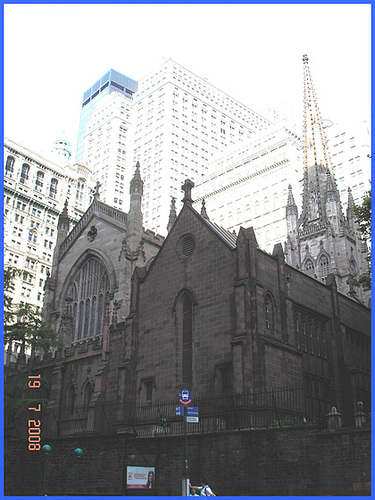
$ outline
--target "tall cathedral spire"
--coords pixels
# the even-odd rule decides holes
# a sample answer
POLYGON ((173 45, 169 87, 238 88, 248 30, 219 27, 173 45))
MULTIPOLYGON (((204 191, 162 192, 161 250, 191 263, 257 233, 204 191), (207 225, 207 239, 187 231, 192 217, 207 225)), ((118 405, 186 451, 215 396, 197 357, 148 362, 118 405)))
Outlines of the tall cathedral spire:
MULTIPOLYGON (((342 211, 339 191, 333 174, 330 158, 317 100, 306 55, 303 58, 304 80, 304 154, 302 200, 302 210, 299 218, 297 208, 290 187, 286 206, 287 240, 285 244, 285 253, 288 264, 296 267, 327 284, 329 274, 334 274, 339 292, 347 294, 353 298, 353 290, 348 288, 355 273, 361 274, 366 268, 366 264, 359 237, 356 233, 351 207, 353 203, 350 190, 349 195, 347 218, 342 211)), ((363 290, 358 290, 358 297, 364 301, 365 295, 363 290)))
POLYGON ((299 224, 306 229, 312 225, 321 224, 325 224, 329 218, 335 217, 338 220, 342 220, 340 202, 337 188, 333 176, 328 148, 319 109, 316 95, 312 81, 310 69, 308 63, 308 57, 303 55, 304 81, 304 163, 303 194, 303 204, 299 224), (327 206, 328 199, 333 204, 331 208, 327 206), (337 213, 332 214, 332 210, 337 213))
POLYGON ((325 134, 323 128, 315 90, 313 84, 307 56, 306 53, 303 57, 304 71, 304 121, 303 125, 304 141, 304 171, 316 165, 323 165, 327 168, 331 168, 330 158, 329 156, 325 134))

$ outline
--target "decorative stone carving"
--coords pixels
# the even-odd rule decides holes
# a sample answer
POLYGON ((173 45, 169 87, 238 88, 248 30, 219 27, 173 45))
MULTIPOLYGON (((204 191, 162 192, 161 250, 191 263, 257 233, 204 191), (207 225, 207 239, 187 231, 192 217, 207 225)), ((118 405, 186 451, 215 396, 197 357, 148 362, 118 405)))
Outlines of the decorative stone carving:
POLYGON ((97 230, 95 226, 91 226, 91 227, 87 235, 88 240, 91 242, 96 238, 97 234, 97 230))

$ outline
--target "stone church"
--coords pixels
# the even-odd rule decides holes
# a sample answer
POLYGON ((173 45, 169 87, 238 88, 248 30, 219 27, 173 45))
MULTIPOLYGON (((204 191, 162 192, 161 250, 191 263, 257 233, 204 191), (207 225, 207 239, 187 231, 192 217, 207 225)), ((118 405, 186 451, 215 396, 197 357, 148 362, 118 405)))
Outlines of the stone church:
POLYGON ((183 206, 178 216, 172 201, 168 235, 166 239, 142 228, 142 183, 138 164, 130 186, 131 199, 129 213, 125 214, 102 203, 97 189, 94 201, 78 224, 69 232, 65 208, 59 219, 59 235, 51 274, 46 285, 45 313, 49 323, 60 333, 61 347, 33 365, 49 383, 45 425, 49 435, 68 436, 79 428, 87 432, 100 432, 104 424, 125 433, 129 423, 127 415, 132 408, 143 406, 154 407, 164 402, 176 400, 180 389, 189 389, 195 398, 224 397, 286 387, 304 388, 304 411, 312 415, 326 415, 333 404, 345 414, 348 422, 354 419, 355 405, 360 400, 369 405, 370 383, 370 311, 364 305, 339 292, 335 276, 331 272, 323 283, 287 264, 281 244, 276 245, 272 255, 259 250, 253 228, 241 228, 238 235, 228 232, 210 220, 203 202, 201 214, 192 207, 192 181, 185 181, 183 206))
POLYGON ((48 410, 63 420, 81 416, 75 409, 80 407, 87 418, 89 404, 93 406, 105 398, 103 376, 107 369, 110 328, 128 317, 131 292, 131 278, 136 268, 144 266, 156 255, 165 238, 143 229, 141 205, 143 189, 143 182, 140 177, 139 164, 137 164, 130 186, 130 208, 127 214, 101 202, 98 183, 93 202, 79 222, 69 231, 69 222, 66 205, 59 218, 57 242, 54 253, 52 272, 47 280, 45 290, 44 313, 47 323, 59 332, 61 347, 54 353, 53 362, 47 362, 47 377, 50 381, 50 399, 48 410))

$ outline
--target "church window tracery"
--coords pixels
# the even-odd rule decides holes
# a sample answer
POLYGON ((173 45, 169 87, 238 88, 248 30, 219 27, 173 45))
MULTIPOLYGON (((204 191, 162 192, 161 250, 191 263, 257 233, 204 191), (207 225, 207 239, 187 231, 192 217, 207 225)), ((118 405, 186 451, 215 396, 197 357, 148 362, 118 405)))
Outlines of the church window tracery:
POLYGON ((314 264, 311 259, 307 259, 306 263, 305 264, 305 271, 309 276, 314 277, 314 264))
POLYGON ((84 387, 83 396, 84 410, 86 414, 88 412, 89 404, 91 400, 92 392, 92 386, 90 382, 87 382, 84 387))
POLYGON ((109 301, 110 282, 108 272, 102 263, 97 258, 91 257, 83 266, 77 274, 68 292, 67 296, 72 297, 72 341, 78 341, 91 336, 102 335, 105 304, 109 301))
POLYGON ((322 255, 319 262, 320 272, 321 279, 325 284, 328 275, 330 271, 329 270, 329 263, 328 258, 326 255, 322 255))
POLYGON ((264 299, 265 322, 266 329, 269 331, 274 331, 275 327, 275 306, 273 298, 271 294, 270 293, 266 293, 264 299))

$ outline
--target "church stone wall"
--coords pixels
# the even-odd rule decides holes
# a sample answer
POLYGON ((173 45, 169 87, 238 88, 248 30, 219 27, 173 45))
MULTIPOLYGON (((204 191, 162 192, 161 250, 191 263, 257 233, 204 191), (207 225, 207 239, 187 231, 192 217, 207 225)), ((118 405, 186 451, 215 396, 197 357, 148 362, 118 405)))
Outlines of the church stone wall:
POLYGON ((137 388, 143 379, 155 376, 155 398, 168 400, 175 397, 177 388, 182 386, 181 372, 181 337, 177 333, 176 312, 174 308, 181 290, 188 290, 192 295, 194 302, 193 325, 193 379, 192 388, 196 397, 214 391, 214 383, 215 367, 221 363, 231 362, 231 346, 230 342, 233 329, 233 280, 235 264, 233 253, 221 239, 189 210, 185 210, 180 214, 179 223, 174 226, 152 266, 140 290, 139 308, 141 312, 139 320, 139 338, 137 376, 137 388), (195 239, 195 249, 190 257, 184 258, 179 254, 178 243, 187 232, 195 239))

